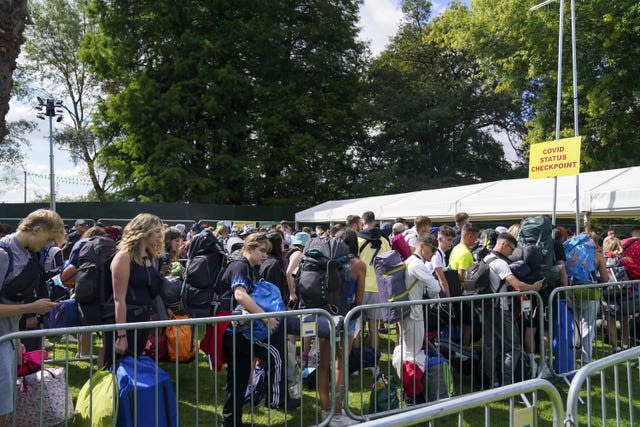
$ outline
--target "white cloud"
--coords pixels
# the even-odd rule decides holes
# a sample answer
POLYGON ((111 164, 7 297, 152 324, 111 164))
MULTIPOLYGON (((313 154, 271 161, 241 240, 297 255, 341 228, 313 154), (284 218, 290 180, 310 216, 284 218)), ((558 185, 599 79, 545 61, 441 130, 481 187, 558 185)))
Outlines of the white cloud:
POLYGON ((391 37, 395 34, 402 18, 402 14, 398 2, 393 0, 365 0, 360 9, 360 23, 361 27, 360 36, 361 40, 369 42, 372 54, 377 55, 382 51, 389 42, 391 37))

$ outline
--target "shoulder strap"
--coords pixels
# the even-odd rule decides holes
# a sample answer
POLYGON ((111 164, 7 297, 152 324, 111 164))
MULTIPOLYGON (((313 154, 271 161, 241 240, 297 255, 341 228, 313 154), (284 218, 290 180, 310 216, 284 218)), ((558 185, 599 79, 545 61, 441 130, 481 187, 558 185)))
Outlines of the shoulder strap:
POLYGON ((371 241, 365 239, 364 243, 361 244, 359 248, 359 255, 362 254, 363 250, 365 249, 367 245, 371 244, 371 241))
POLYGON ((13 270, 14 259, 13 254, 8 244, 5 243, 0 241, 0 247, 4 250, 8 257, 8 267, 6 272, 5 277, 2 282, 3 283, 6 278, 13 270))

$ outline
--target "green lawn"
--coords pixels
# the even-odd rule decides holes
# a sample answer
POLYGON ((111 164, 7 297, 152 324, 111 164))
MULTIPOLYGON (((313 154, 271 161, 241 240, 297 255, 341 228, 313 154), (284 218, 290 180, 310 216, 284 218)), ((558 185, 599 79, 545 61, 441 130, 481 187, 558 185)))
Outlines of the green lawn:
MULTIPOLYGON (((181 426, 221 425, 221 404, 223 399, 226 370, 218 373, 209 370, 208 365, 201 353, 198 362, 179 364, 161 361, 160 366, 169 373, 177 387, 178 408, 181 426)), ((620 409, 620 425, 632 425, 629 419, 629 402, 633 403, 632 408, 635 424, 640 418, 640 370, 636 363, 632 367, 631 377, 632 387, 628 387, 626 369, 619 369, 619 388, 616 392, 613 384, 614 374, 612 368, 606 371, 604 377, 606 381, 605 405, 606 423, 602 421, 600 376, 593 380, 589 394, 593 425, 615 425, 617 397, 620 409)), ((303 406, 286 414, 281 411, 268 410, 261 404, 253 408, 248 404, 244 407, 245 422, 252 422, 257 425, 291 425, 308 426, 318 423, 321 418, 316 390, 305 389, 303 393, 303 406)), ((366 414, 369 406, 369 398, 373 377, 369 370, 349 380, 349 406, 357 414, 366 414)), ((89 362, 82 361, 69 363, 69 386, 75 402, 80 389, 91 373, 89 362)), ((509 402, 505 401, 490 405, 490 425, 508 425, 509 402)), ((396 334, 382 335, 380 347, 383 353, 380 363, 380 370, 385 373, 394 371, 389 367, 390 361, 387 349, 393 349, 396 334)), ((551 406, 542 392, 536 405, 538 425, 551 425, 552 417, 551 406)), ((463 425, 468 426, 485 425, 485 412, 483 408, 464 412, 463 425)), ((54 351, 50 351, 56 360, 64 360, 67 353, 64 345, 58 340, 54 351)), ((581 396, 585 402, 579 409, 581 423, 587 423, 586 413, 587 393, 584 389, 581 396)), ((457 425, 459 419, 455 416, 437 420, 434 424, 444 426, 457 425)), ((458 370, 453 368, 455 384, 466 384, 467 378, 458 370)), ((564 402, 569 387, 559 379, 556 384, 564 402)), ((69 343, 68 355, 76 355, 76 345, 69 343)), ((596 342, 597 351, 605 351, 606 344, 596 342)), ((516 408, 525 406, 518 397, 513 401, 516 408)), ((471 391, 462 386, 465 392, 471 391)), ((531 402, 533 396, 527 396, 531 402)), ((458 385, 457 394, 461 393, 458 385)))

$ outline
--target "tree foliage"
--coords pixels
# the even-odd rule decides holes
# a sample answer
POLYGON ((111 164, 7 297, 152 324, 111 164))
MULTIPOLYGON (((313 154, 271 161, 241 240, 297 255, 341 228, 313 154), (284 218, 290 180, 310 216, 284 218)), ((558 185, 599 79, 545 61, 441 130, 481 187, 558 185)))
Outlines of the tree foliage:
MULTIPOLYGON (((640 6, 636 1, 576 0, 576 30, 579 115, 579 131, 584 137, 582 145, 582 170, 597 170, 635 165, 639 163, 640 155, 636 149, 640 138, 638 130, 640 81, 637 77, 640 65, 634 59, 640 52, 640 6)), ((479 58, 484 71, 492 74, 499 82, 498 89, 520 105, 520 114, 525 122, 527 133, 523 135, 526 149, 528 144, 555 139, 556 95, 559 15, 557 3, 537 11, 528 11, 531 3, 524 0, 475 0, 470 9, 454 8, 446 12, 437 24, 438 39, 441 44, 468 52, 479 58)), ((562 85, 561 134, 565 137, 574 135, 571 41, 569 2, 565 2, 562 85)))
POLYGON ((5 143, 5 138, 9 133, 9 129, 6 123, 6 116, 9 110, 9 101, 11 97, 13 82, 13 73, 16 68, 16 62, 19 55, 24 39, 23 33, 28 20, 28 11, 27 0, 0 0, 0 147, 5 143))
POLYGON ((26 31, 25 60, 21 67, 31 87, 44 86, 51 89, 51 93, 59 93, 64 102, 67 118, 71 120, 71 124, 64 127, 62 131, 56 133, 55 140, 59 147, 68 152, 74 164, 85 163, 95 192, 100 201, 106 200, 106 192, 109 188, 110 170, 98 167, 97 158, 102 148, 109 144, 110 140, 99 137, 92 129, 91 118, 95 102, 99 94, 99 83, 88 69, 87 62, 79 57, 80 46, 86 34, 91 30, 92 26, 87 16, 87 5, 85 0, 31 0, 32 23, 26 31))
POLYGON ((397 192, 499 179, 509 176, 511 169, 505 159, 501 144, 493 137, 497 129, 509 130, 510 99, 495 92, 495 84, 480 68, 473 56, 462 51, 441 48, 427 38, 430 32, 430 2, 414 0, 403 4, 405 19, 398 33, 384 52, 373 62, 368 75, 368 99, 365 116, 370 119, 371 136, 358 152, 366 174, 359 192, 367 194, 397 192))
POLYGON ((347 0, 327 2, 282 0, 265 2, 197 1, 185 2, 138 0, 111 2, 96 0, 93 10, 100 29, 87 40, 85 53, 103 79, 109 95, 102 111, 103 119, 117 139, 105 152, 104 161, 119 173, 116 183, 122 188, 122 195, 142 200, 228 203, 305 204, 346 195, 346 175, 351 166, 348 149, 361 135, 360 119, 355 107, 360 96, 363 46, 357 40, 357 2, 347 0))

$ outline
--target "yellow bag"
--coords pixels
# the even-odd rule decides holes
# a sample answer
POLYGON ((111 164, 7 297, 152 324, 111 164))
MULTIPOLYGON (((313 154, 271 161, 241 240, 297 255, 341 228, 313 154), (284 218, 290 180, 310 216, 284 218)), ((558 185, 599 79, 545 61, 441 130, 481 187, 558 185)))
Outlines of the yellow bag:
POLYGON ((118 404, 118 398, 117 385, 111 372, 104 370, 99 370, 83 386, 79 393, 76 405, 76 416, 73 423, 74 427, 86 427, 90 425, 94 427, 109 427, 113 426, 114 418, 117 418, 118 404))
MULTIPOLYGON (((167 327, 165 332, 167 339, 169 360, 173 361, 188 362, 195 358, 197 346, 193 334, 193 326, 186 324, 184 325, 167 327)), ((172 319, 180 320, 183 319, 188 319, 188 316, 173 316, 172 319)))

